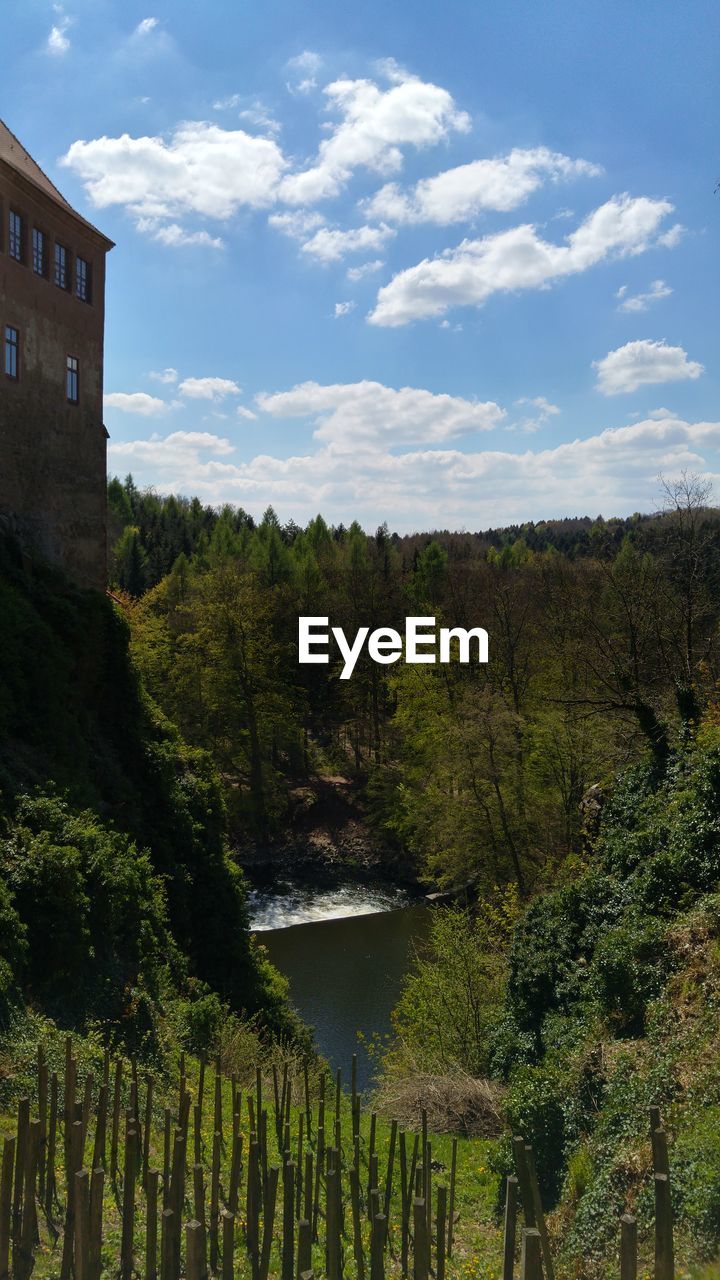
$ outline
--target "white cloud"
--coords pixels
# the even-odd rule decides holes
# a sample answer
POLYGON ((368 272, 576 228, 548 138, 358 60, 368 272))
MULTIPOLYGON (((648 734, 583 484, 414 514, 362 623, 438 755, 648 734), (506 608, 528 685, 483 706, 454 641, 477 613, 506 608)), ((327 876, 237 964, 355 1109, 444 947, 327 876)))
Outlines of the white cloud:
POLYGON ((352 282, 356 282, 371 274, 375 273, 382 268, 385 264, 383 259, 375 259, 360 265, 349 268, 346 273, 347 279, 352 282))
POLYGON ((339 114, 340 120, 331 127, 328 137, 321 142, 315 162, 304 171, 286 176, 281 185, 281 198, 289 203, 303 205, 339 195, 356 168, 363 168, 382 174, 394 173, 402 167, 403 147, 412 146, 417 149, 438 143, 455 131, 467 131, 470 125, 468 114, 458 110, 450 94, 440 87, 405 73, 397 74, 389 88, 383 89, 371 80, 340 79, 326 86, 324 92, 328 101, 328 110, 339 114))
POLYGON ((607 354, 603 359, 592 363, 598 374, 597 389, 605 395, 613 395, 632 392, 644 385, 699 378, 704 369, 700 363, 688 360, 687 354, 682 347, 668 346, 665 341, 654 341, 646 339, 630 342, 607 354))
POLYGON ((659 237, 658 243, 665 247, 673 248, 679 243, 686 233, 686 229, 683 225, 678 223, 673 226, 659 237))
POLYGON ((241 394, 241 388, 234 380, 218 377, 191 377, 183 380, 178 387, 179 394, 190 399, 221 400, 228 396, 241 394))
POLYGON ((143 37, 148 35, 159 26, 159 21, 157 17, 146 17, 139 22, 136 27, 133 34, 139 37, 143 37))
POLYGON ((104 403, 105 407, 115 408, 123 412, 145 416, 156 416, 167 412, 169 405, 161 399, 144 392, 125 393, 121 392, 112 392, 104 395, 104 403))
POLYGON ((176 223, 164 224, 153 218, 140 218, 137 222, 137 229, 150 235, 152 239, 168 247, 194 246, 207 247, 215 249, 221 249, 225 246, 222 238, 212 236, 205 230, 191 232, 186 230, 176 223))
POLYGON ((199 460, 201 454, 206 453, 220 457, 234 453, 234 447, 229 440, 207 432, 177 431, 163 438, 155 434, 146 440, 111 442, 108 446, 108 455, 111 463, 116 460, 159 469, 161 475, 168 464, 183 471, 194 466, 199 460))
POLYGON ((553 417, 559 415, 561 411, 558 406, 550 402, 542 396, 522 397, 515 401, 515 405, 519 407, 526 406, 537 411, 533 413, 527 413, 518 420, 508 426, 505 430, 532 433, 536 431, 553 417))
POLYGON ((168 367, 161 371, 150 371, 149 377, 154 380, 164 384, 173 384, 177 382, 178 376, 178 371, 174 368, 168 367))
POLYGON ((349 254, 376 251, 384 247, 387 241, 396 235, 395 230, 384 224, 375 227, 367 225, 344 230, 321 227, 301 245, 302 252, 325 263, 336 261, 349 254))
MULTIPOLYGON (((328 520, 347 523, 355 517, 371 530, 385 519, 399 531, 436 528, 479 529, 519 522, 582 514, 627 515, 639 509, 652 510, 656 505, 658 472, 672 478, 687 469, 720 483, 720 421, 689 423, 670 414, 659 420, 652 418, 542 450, 524 449, 519 453, 489 448, 466 453, 455 448, 422 446, 410 452, 391 452, 392 441, 384 432, 361 441, 349 467, 347 450, 330 439, 291 457, 258 455, 245 462, 236 459, 229 441, 200 433, 176 433, 164 439, 111 444, 109 452, 120 468, 131 464, 137 483, 155 485, 163 492, 183 492, 216 504, 234 501, 259 514, 272 502, 281 518, 305 522, 320 509, 328 520)), ((340 393, 336 390, 332 403, 337 406, 340 393)), ((288 394, 296 398, 301 387, 288 394)))
POLYGON ((341 302, 336 302, 334 309, 334 316, 338 318, 348 314, 355 308, 356 304, 354 301, 343 301, 341 302))
POLYGON ((325 219, 321 214, 307 210, 298 210, 296 211, 271 214, 268 219, 269 224, 278 230, 294 239, 301 241, 306 240, 315 230, 325 225, 325 219))
POLYGON ((637 294, 628 296, 627 291, 627 286, 622 286, 617 292, 615 297, 622 300, 617 310, 623 312, 645 312, 651 304, 671 295, 673 291, 663 280, 659 279, 652 282, 648 290, 637 294))
POLYGON ((262 208, 273 203, 286 162, 275 140, 254 136, 240 129, 230 131, 208 122, 198 121, 180 124, 168 138, 147 136, 132 139, 127 133, 118 138, 102 137, 91 141, 75 141, 59 163, 71 169, 82 182, 93 205, 98 209, 120 204, 138 219, 150 219, 145 229, 155 233, 159 220, 168 221, 191 214, 226 220, 243 207, 262 208))
POLYGON ((639 254, 654 245, 660 223, 674 208, 668 201, 624 195, 614 197, 595 210, 560 245, 541 239, 534 225, 526 224, 475 240, 465 240, 435 259, 427 259, 398 274, 378 292, 376 307, 369 319, 376 325, 400 326, 419 318, 444 315, 452 306, 480 305, 495 292, 548 287, 554 280, 583 271, 609 257, 639 254))
POLYGON ((241 406, 237 406, 236 413, 238 417, 247 420, 256 420, 258 415, 245 406, 239 405, 241 406))
POLYGON ((304 74, 315 75, 320 70, 323 61, 321 56, 317 52, 306 50, 296 56, 290 58, 286 64, 287 70, 298 71, 304 74))
POLYGON ((75 20, 65 13, 61 5, 57 4, 53 6, 57 19, 56 23, 52 26, 47 39, 46 51, 53 56, 60 57, 65 55, 70 49, 70 41, 67 32, 75 20))
POLYGON ((351 452, 381 441, 389 448, 412 442, 434 443, 494 428, 506 414, 495 402, 481 402, 410 387, 395 389, 373 381, 366 380, 358 383, 327 385, 309 382, 297 386, 286 392, 258 395, 255 400, 262 411, 275 417, 288 418, 302 417, 314 420, 314 438, 332 443, 334 449, 351 452))
POLYGON ((555 182, 579 176, 596 176, 602 171, 599 167, 581 159, 575 160, 542 147, 529 150, 513 149, 507 156, 478 160, 450 169, 420 181, 409 191, 403 191, 395 182, 386 185, 362 205, 369 217, 404 223, 427 222, 443 225, 471 219, 485 210, 509 211, 522 204, 547 178, 555 182))

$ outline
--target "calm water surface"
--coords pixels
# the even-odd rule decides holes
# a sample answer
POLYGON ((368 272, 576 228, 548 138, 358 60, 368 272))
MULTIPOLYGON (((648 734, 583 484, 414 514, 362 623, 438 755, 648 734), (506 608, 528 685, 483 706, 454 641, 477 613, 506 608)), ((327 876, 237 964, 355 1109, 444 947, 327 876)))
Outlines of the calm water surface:
POLYGON ((385 885, 337 882, 312 887, 285 880, 269 886, 255 885, 250 896, 251 925, 274 963, 289 979, 292 1001, 302 1017, 314 1030, 316 1042, 322 1054, 348 1078, 352 1053, 358 1052, 358 1083, 365 1089, 371 1080, 371 1062, 358 1038, 358 1031, 369 1040, 374 1034, 386 1035, 390 1029, 390 1017, 415 944, 422 941, 428 933, 430 909, 404 890, 385 885))

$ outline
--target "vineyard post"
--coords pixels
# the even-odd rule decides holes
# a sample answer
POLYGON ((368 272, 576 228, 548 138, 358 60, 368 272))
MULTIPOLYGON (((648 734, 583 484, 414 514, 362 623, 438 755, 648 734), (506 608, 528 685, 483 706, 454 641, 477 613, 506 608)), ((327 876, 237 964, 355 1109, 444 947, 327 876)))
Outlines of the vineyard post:
POLYGON ((626 1213, 621 1219, 620 1258, 620 1280, 637 1280, 637 1222, 633 1215, 626 1213))
POLYGON ((76 1172, 74 1176, 74 1182, 68 1190, 69 1195, 74 1193, 75 1204, 74 1227, 74 1274, 75 1280, 89 1280, 89 1176, 87 1171, 83 1169, 76 1172))
POLYGON ((429 1253, 427 1237, 427 1220, 425 1204, 421 1196, 416 1196, 413 1201, 414 1239, 413 1274, 413 1280, 428 1280, 429 1272, 429 1253))
POLYGON ((444 1280, 445 1274, 446 1237, 447 1188, 441 1184, 437 1187, 436 1253, 436 1267, 435 1272, 436 1280, 444 1280))
POLYGON ((520 1280, 542 1280, 542 1256, 540 1232, 534 1227, 522 1229, 521 1263, 520 1274, 520 1280))
POLYGON ((351 1166, 349 1175, 353 1231, 353 1248, 357 1271, 358 1280, 364 1280, 365 1274, 365 1267, 361 1220, 360 1193, 360 1181, 357 1166, 351 1166))
POLYGON ((57 1134, 58 1110, 59 1082, 57 1072, 53 1072, 50 1081, 50 1109, 48 1129, 45 1182, 45 1210, 48 1218, 51 1218, 53 1199, 56 1191, 55 1180, 55 1169, 57 1134))
POLYGON ((234 1280, 235 1214, 223 1209, 222 1218, 222 1280, 234 1280))
POLYGON ((297 1253, 296 1280, 306 1271, 310 1270, 312 1265, 311 1226, 308 1218, 299 1218, 297 1225, 297 1253))
POLYGON ((186 1239, 186 1272, 187 1280, 204 1280, 205 1271, 203 1253, 203 1244, 202 1229, 200 1223, 193 1219, 187 1223, 185 1231, 186 1239))
POLYGON ((99 1280, 101 1272, 102 1246, 103 1206, 105 1174, 103 1167, 95 1167, 90 1174, 89 1233, 89 1280, 99 1280))
POLYGON ((453 1138, 452 1143, 451 1170, 448 1218, 448 1233, 447 1256, 449 1260, 452 1256, 453 1237, 454 1227, 457 1161, 457 1138, 453 1138))
POLYGON ((669 1177, 664 1173, 656 1173, 654 1178, 655 1188, 655 1280, 675 1280, 672 1214, 669 1177))
POLYGON ((136 1132, 129 1119, 126 1131, 123 1186, 121 1252, 121 1275, 128 1280, 133 1271, 133 1249, 135 1206, 136 1146, 136 1132))
POLYGON ((145 1262, 145 1280, 156 1280, 157 1274, 157 1232, 158 1190, 159 1174, 158 1170, 148 1170, 146 1190, 146 1239, 145 1262))
POLYGON ((551 1255, 549 1240, 541 1199, 533 1149, 530 1144, 526 1144, 525 1149, 527 1170, 529 1179, 536 1225, 540 1235, 543 1267, 546 1280, 555 1280, 553 1263, 551 1255))
POLYGON ((258 1280, 268 1280, 271 1251, 274 1227, 279 1170, 277 1166, 273 1166, 269 1169, 264 1218, 262 1244, 259 1268, 253 1267, 253 1274, 258 1276, 258 1280))
POLYGON ((506 1199, 504 1220, 503 1267, 502 1280, 513 1280, 517 1221, 517 1195, 518 1181, 516 1176, 512 1175, 506 1178, 506 1199))
POLYGON ((44 1045, 38 1044, 38 1110, 40 1125, 40 1146, 38 1171, 39 1175, 38 1190, 40 1199, 44 1202, 46 1185, 46 1155, 47 1133, 48 1087, 48 1070, 45 1058, 44 1045))
POLYGON ((14 1136, 4 1138, 2 1168, 0 1175, 0 1280, 7 1280, 10 1268, 10 1254, 12 1199, 12 1185, 16 1140, 14 1136))

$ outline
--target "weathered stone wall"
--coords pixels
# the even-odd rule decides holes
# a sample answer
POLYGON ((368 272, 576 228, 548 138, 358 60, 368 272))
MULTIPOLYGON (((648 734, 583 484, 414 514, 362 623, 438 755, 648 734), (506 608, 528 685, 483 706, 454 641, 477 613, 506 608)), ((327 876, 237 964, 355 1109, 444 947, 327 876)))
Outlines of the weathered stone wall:
POLYGON ((105 248, 104 239, 0 161, 0 209, 2 213, 2 238, 0 242, 0 355, 6 323, 20 332, 20 376, 16 382, 6 377, 3 362, 0 368, 0 513, 30 550, 62 567, 80 584, 104 589, 106 582, 106 434, 102 419, 105 248), (8 254, 8 208, 22 214, 25 236, 23 265, 8 254), (54 285, 54 244, 56 239, 71 250, 71 289, 66 291, 54 285), (91 303, 74 296, 74 257, 78 254, 91 264, 91 303), (32 270, 32 225, 40 227, 46 235, 47 277, 42 279, 32 270), (68 403, 66 392, 66 359, 69 354, 79 359, 79 404, 68 403))

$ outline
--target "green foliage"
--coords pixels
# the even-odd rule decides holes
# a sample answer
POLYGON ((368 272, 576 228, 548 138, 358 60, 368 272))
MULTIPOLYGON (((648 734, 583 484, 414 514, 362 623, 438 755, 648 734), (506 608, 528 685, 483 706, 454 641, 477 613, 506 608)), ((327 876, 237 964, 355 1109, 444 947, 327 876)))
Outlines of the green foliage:
POLYGON ((483 903, 476 913, 457 908, 438 908, 434 914, 428 947, 416 956, 392 1016, 397 1043, 384 1062, 385 1074, 424 1073, 450 1074, 455 1070, 474 1075, 488 1074, 491 1031, 502 1001, 507 945, 517 911, 517 897, 510 891, 504 897, 483 903))

